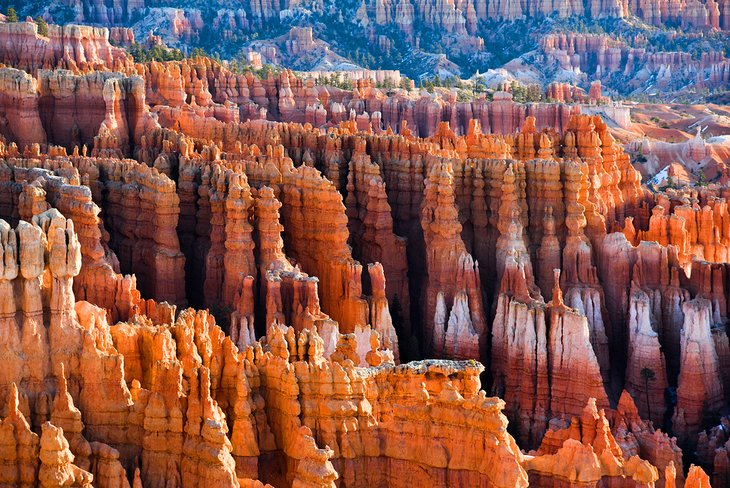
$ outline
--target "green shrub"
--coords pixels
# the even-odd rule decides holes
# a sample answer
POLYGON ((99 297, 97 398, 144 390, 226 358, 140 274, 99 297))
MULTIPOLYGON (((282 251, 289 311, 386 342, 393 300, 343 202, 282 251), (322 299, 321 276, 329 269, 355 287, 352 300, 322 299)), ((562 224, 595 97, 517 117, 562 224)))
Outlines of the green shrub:
POLYGON ((46 37, 48 36, 48 25, 45 21, 40 15, 36 19, 37 28, 39 36, 40 35, 46 37))
POLYGON ((163 46, 157 45, 150 48, 145 48, 138 43, 134 43, 129 47, 128 51, 133 57, 135 61, 140 63, 152 61, 178 61, 183 59, 184 57, 181 51, 177 49, 169 49, 163 46))

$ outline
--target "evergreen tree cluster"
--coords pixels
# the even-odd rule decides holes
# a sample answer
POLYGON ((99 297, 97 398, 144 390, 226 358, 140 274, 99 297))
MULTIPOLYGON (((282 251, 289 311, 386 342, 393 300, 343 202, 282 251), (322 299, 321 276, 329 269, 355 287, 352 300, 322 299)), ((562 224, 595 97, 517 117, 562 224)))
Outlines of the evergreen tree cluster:
POLYGON ((136 62, 163 61, 178 61, 183 60, 185 56, 183 54, 179 49, 170 49, 163 46, 157 45, 147 48, 135 42, 129 47, 128 51, 132 56, 136 62))

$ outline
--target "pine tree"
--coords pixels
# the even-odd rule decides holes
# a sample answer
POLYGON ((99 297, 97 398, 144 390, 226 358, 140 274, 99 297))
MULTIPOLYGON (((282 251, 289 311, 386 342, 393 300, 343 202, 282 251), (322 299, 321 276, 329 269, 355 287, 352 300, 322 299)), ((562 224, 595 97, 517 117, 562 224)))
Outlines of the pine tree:
POLYGON ((703 169, 699 169, 697 175, 697 185, 700 186, 707 186, 708 182, 708 181, 705 174, 703 169))
POLYGON ((10 7, 7 12, 7 22, 18 22, 18 16, 16 10, 12 7, 10 7))
POLYGON ((36 19, 37 28, 39 36, 40 35, 46 37, 48 36, 48 25, 44 19, 40 16, 39 15, 36 19))
POLYGON ((644 367, 640 373, 645 382, 645 391, 647 404, 647 408, 649 412, 649 417, 651 420, 651 406, 649 394, 649 383, 654 380, 656 376, 654 371, 648 367, 644 367))

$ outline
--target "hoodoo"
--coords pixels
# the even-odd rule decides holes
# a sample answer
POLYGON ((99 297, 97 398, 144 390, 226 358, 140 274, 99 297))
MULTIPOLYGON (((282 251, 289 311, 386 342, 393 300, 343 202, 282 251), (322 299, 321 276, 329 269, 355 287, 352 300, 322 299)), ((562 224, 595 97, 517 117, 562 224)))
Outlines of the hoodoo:
POLYGON ((256 488, 474 487, 493 488, 653 488, 726 486, 730 481, 730 341, 727 334, 730 246, 728 112, 720 104, 688 105, 616 102, 633 89, 723 99, 730 67, 721 52, 669 53, 656 48, 658 32, 672 32, 662 46, 726 44, 730 2, 581 2, 455 1, 271 2, 194 2, 50 0, 45 7, 24 5, 0 18, 0 407, 0 486, 132 488, 210 486, 256 488), (468 77, 447 75, 463 64, 495 63, 494 32, 522 26, 534 46, 497 70, 468 77), (347 57, 353 39, 362 40, 356 59, 371 67, 424 65, 418 88, 398 70, 358 69, 347 57), (603 26, 601 35, 552 30, 576 19, 603 26), (215 33, 222 45, 213 58, 196 49, 215 33), (341 42, 324 41, 332 24, 341 25, 341 42), (614 36, 615 25, 634 25, 635 34, 614 36), (96 26, 54 25, 67 17, 96 26))

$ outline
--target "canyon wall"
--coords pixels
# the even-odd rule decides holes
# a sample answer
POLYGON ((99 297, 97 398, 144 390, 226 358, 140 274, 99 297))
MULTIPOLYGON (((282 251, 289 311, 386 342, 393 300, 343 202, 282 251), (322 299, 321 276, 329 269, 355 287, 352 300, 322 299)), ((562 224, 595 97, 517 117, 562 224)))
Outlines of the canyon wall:
MULTIPOLYGON (((594 19, 636 17, 649 24, 660 25, 681 21, 683 27, 728 29, 725 2, 706 1, 672 3, 662 0, 645 3, 636 0, 539 2, 535 1, 525 2, 489 0, 460 0, 453 2, 437 2, 430 0, 366 0, 359 4, 353 20, 364 26, 385 26, 394 25, 408 35, 413 35, 415 25, 422 23, 455 34, 476 34, 478 22, 512 20, 527 18, 554 16, 565 18, 573 16, 586 16, 594 19)), ((248 0, 239 4, 237 8, 219 12, 215 20, 216 24, 225 31, 234 28, 253 29, 291 9, 299 7, 320 13, 324 11, 323 0, 288 1, 276 2, 256 0, 248 0)), ((108 25, 122 25, 134 20, 150 9, 157 15, 161 15, 167 11, 163 8, 171 3, 157 0, 136 0, 128 2, 115 1, 104 3, 94 0, 83 0, 72 4, 76 15, 75 21, 108 25)), ((181 28, 193 23, 200 15, 200 9, 187 9, 177 10, 175 19, 181 28)))
MULTIPOLYGON (((211 483, 222 486, 353 486, 537 486, 675 486, 684 479, 682 448, 718 479, 725 475, 721 429, 702 430, 721 421, 730 382, 726 282, 730 224, 724 184, 650 192, 603 120, 563 105, 520 105, 502 91, 494 101, 457 102, 424 96, 386 114, 396 101, 365 82, 350 92, 322 89, 287 72, 264 79, 231 73, 213 61, 138 64, 134 75, 42 69, 30 74, 6 67, 0 93, 0 110, 7 122, 0 145, 0 243, 2 247, 0 355, 7 365, 0 376, 4 451, 0 458, 9 485, 62 479, 79 486, 155 486, 211 483)), ((685 486, 707 483, 703 470, 691 467, 685 486)))

